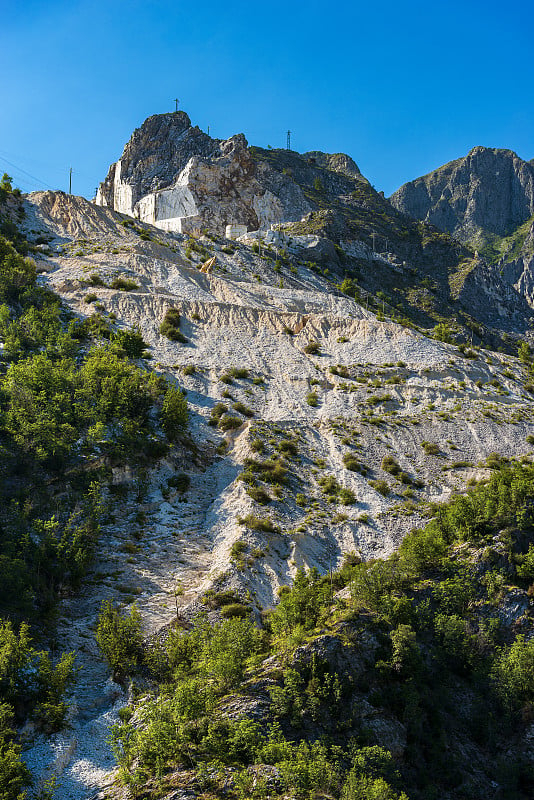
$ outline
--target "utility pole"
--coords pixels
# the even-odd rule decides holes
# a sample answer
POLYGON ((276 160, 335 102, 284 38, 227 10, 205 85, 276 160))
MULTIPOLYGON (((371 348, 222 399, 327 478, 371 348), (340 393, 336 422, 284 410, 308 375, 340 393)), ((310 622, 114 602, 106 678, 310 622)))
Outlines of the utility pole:
POLYGON ((286 148, 289 152, 291 149, 291 132, 289 129, 287 132, 287 144, 286 148))
POLYGON ((179 100, 178 98, 175 98, 175 112, 178 112, 178 108, 179 100))
POLYGON ((72 167, 70 167, 69 172, 69 194, 72 194, 72 174, 73 170, 72 167))
POLYGON ((210 127, 208 124, 207 129, 207 134, 209 137, 210 133, 210 127))

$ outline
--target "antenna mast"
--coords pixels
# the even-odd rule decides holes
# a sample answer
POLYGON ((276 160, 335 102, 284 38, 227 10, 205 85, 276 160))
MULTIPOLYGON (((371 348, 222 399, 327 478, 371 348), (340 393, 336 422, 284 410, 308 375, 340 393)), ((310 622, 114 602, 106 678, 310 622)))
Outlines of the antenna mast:
POLYGON ((291 150, 291 132, 289 129, 287 132, 287 144, 286 148, 288 151, 291 150))

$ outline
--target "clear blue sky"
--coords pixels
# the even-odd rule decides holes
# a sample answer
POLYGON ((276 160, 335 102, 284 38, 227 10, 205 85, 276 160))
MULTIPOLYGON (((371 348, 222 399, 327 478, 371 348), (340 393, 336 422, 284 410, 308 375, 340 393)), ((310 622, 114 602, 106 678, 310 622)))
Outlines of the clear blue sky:
POLYGON ((24 191, 45 187, 68 189, 68 167, 73 165, 73 192, 90 197, 134 130, 149 115, 173 110, 176 96, 193 122, 220 139, 242 131, 252 145, 285 147, 287 128, 292 130, 292 148, 301 152, 314 149, 351 154, 368 180, 388 195, 404 182, 464 154, 475 145, 514 149, 523 159, 534 159, 534 4, 529 0, 502 2, 467 0, 352 2, 272 2, 151 0, 0 0, 0 173, 6 170, 24 191))

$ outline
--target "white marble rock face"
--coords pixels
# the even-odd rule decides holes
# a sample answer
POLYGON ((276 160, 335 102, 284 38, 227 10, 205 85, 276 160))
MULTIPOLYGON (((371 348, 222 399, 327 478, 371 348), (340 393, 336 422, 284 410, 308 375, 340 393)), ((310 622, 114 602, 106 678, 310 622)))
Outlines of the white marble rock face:
POLYGON ((264 171, 258 169, 250 154, 245 137, 241 133, 226 140, 214 140, 191 125, 187 115, 178 113, 150 117, 132 136, 119 160, 111 166, 106 180, 101 183, 96 196, 95 204, 109 207, 166 231, 184 233, 199 227, 221 234, 225 233, 227 224, 244 226, 237 235, 242 235, 248 230, 267 230, 274 224, 299 220, 311 209, 300 188, 285 176, 280 176, 280 198, 266 187, 264 171))

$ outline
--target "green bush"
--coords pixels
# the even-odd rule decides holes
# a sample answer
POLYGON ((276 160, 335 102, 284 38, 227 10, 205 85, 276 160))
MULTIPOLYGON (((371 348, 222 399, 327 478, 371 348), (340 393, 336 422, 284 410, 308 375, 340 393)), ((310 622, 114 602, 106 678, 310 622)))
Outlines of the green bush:
POLYGON ((189 475, 183 473, 179 473, 170 477, 167 483, 168 487, 174 488, 181 493, 185 493, 189 489, 191 481, 189 475))
POLYGON ((164 395, 161 413, 160 415, 162 427, 166 435, 170 440, 174 440, 182 434, 186 428, 188 423, 188 416, 187 401, 184 395, 180 389, 173 386, 169 385, 164 395))
POLYGON ((142 357, 145 351, 150 346, 144 341, 140 328, 136 327, 132 330, 124 329, 116 332, 111 338, 112 343, 116 346, 130 358, 138 359, 142 357))
POLYGON ((251 417, 254 416, 254 412, 243 403, 241 402, 235 402, 232 406, 233 409, 239 413, 247 417, 251 417))
POLYGON ((385 471, 392 475, 397 476, 401 473, 401 469, 398 463, 393 456, 388 454, 383 457, 381 464, 381 468, 385 471))
POLYGON ((362 473, 365 472, 365 468, 353 453, 346 453, 343 457, 343 463, 346 469, 353 471, 362 473))
POLYGON ((318 342, 311 340, 304 348, 304 352, 307 354, 318 354, 320 349, 319 346, 318 342))
POLYGON ((238 417, 233 416, 229 414, 225 414, 218 420, 218 426, 222 431, 226 431, 231 430, 238 428, 243 424, 243 420, 238 417))
POLYGON ((102 278, 98 273, 92 273, 88 281, 89 285, 95 287, 105 287, 107 286, 105 282, 102 278))
POLYGON ((123 613, 110 601, 103 601, 97 623, 96 636, 96 642, 113 672, 114 677, 121 680, 136 671, 142 657, 141 619, 135 604, 127 615, 123 613))
POLYGON ((378 492, 385 497, 389 495, 391 491, 389 484, 385 481, 380 479, 378 480, 372 480, 368 483, 378 492))
POLYGON ((279 530, 270 517, 259 517, 253 514, 247 514, 244 518, 240 518, 239 522, 252 530, 267 532, 275 532, 279 530))
POLYGON ((168 308, 159 329, 160 334, 175 342, 186 343, 189 341, 180 330, 180 314, 177 308, 168 308))
POLYGON ((230 603, 232 604, 223 605, 221 608, 221 616, 226 619, 235 618, 243 618, 247 617, 249 613, 249 609, 244 605, 240 603, 230 603))
POLYGON ((126 291, 133 291, 139 288, 139 285, 134 281, 130 279, 121 277, 117 277, 112 280, 110 287, 115 290, 126 291))
POLYGON ((259 503, 263 505, 270 503, 272 499, 268 492, 266 492, 263 488, 259 486, 250 485, 246 487, 247 494, 254 500, 259 503))
POLYGON ((423 441, 422 440, 421 445, 427 455, 439 455, 440 451, 439 445, 433 442, 423 441))

